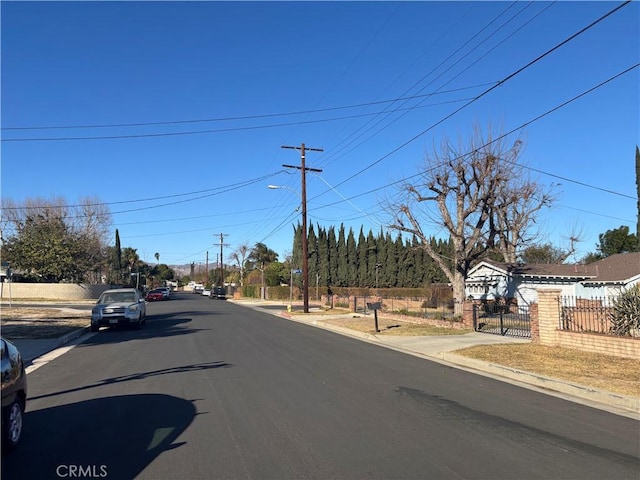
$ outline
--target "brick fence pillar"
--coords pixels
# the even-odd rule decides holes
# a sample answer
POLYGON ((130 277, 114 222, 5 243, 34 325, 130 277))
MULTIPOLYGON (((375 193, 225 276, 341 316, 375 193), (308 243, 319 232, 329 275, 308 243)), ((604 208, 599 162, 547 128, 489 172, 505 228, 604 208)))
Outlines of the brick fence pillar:
POLYGON ((561 290, 557 289, 537 289, 538 299, 538 342, 543 345, 554 346, 558 344, 558 330, 560 323, 560 298, 561 290))
POLYGON ((479 305, 479 302, 471 300, 472 301, 466 300, 463 305, 463 312, 462 321, 464 326, 470 328, 474 329, 473 316, 473 311, 474 305, 479 305))
POLYGON ((538 315, 538 303, 531 303, 529 306, 530 326, 530 330, 532 343, 536 344, 540 344, 539 320, 538 315))

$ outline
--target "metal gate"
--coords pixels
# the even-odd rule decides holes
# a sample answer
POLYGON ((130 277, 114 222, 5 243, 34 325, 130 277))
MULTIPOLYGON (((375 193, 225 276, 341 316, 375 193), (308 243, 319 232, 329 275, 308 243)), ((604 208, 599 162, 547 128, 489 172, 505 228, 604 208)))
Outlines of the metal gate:
POLYGON ((528 306, 523 306, 504 304, 489 303, 473 306, 473 325, 476 332, 523 338, 531 338, 530 323, 530 319, 528 306))

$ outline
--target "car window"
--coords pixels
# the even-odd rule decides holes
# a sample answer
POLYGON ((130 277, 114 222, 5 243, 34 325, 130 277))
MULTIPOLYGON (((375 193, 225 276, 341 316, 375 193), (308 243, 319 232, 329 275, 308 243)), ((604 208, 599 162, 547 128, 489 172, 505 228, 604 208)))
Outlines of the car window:
POLYGON ((135 293, 112 293, 114 294, 102 295, 98 301, 98 303, 104 304, 117 303, 136 303, 136 298, 135 293))

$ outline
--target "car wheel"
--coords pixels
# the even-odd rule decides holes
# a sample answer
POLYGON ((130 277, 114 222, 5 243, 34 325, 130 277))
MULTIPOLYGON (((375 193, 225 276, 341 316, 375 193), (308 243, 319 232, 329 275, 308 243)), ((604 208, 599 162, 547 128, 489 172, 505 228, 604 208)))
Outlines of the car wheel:
POLYGON ((22 403, 18 397, 3 412, 2 430, 3 444, 3 448, 6 450, 10 450, 16 447, 20 440, 22 433, 24 408, 22 403))
POLYGON ((142 324, 142 315, 141 313, 137 321, 134 325, 134 327, 137 331, 138 330, 141 328, 142 324))

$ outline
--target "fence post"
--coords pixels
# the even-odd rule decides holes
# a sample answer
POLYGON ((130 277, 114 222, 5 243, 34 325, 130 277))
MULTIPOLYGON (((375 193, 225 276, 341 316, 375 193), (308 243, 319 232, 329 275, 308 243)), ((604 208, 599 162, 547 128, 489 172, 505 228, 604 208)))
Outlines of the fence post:
POLYGON ((538 321, 539 343, 543 345, 554 346, 558 344, 558 330, 560 326, 560 301, 561 289, 537 289, 538 299, 538 321))
POLYGON ((476 331, 477 331, 477 306, 474 302, 472 305, 472 312, 473 330, 476 331))
POLYGON ((502 336, 505 336, 504 323, 503 315, 503 311, 501 309, 500 311, 500 331, 502 336))

